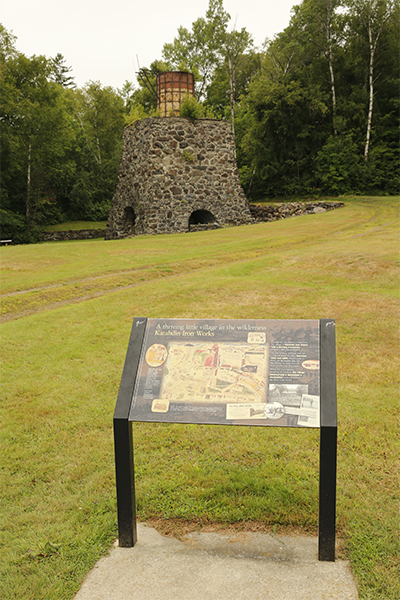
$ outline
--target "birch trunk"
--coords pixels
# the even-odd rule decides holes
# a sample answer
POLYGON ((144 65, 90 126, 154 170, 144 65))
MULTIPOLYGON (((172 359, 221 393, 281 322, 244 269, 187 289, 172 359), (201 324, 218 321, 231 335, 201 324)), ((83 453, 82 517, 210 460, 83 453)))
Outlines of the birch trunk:
POLYGON ((326 31, 327 49, 330 78, 331 87, 332 105, 333 125, 334 135, 337 136, 336 119, 336 94, 334 73, 333 66, 333 56, 332 43, 331 30, 332 8, 332 4, 327 2, 326 9, 327 7, 326 22, 326 26, 325 33, 326 31))
POLYGON ((366 144, 365 142, 364 157, 365 161, 368 160, 372 123, 373 108, 374 88, 374 59, 376 47, 379 36, 378 34, 374 44, 372 38, 372 32, 371 19, 369 19, 368 24, 368 33, 370 53, 369 70, 369 103, 367 123, 366 144))
POLYGON ((360 12, 362 22, 367 31, 368 36, 369 56, 369 69, 368 73, 369 91, 369 97, 366 138, 364 150, 364 160, 368 160, 371 138, 373 110, 374 104, 374 76, 376 52, 379 40, 393 9, 393 3, 386 0, 370 0, 360 5, 361 10, 360 12))
POLYGON ((31 209, 30 203, 31 191, 31 145, 30 141, 28 145, 28 149, 27 174, 27 185, 26 208, 26 216, 28 227, 29 229, 30 225, 31 209))

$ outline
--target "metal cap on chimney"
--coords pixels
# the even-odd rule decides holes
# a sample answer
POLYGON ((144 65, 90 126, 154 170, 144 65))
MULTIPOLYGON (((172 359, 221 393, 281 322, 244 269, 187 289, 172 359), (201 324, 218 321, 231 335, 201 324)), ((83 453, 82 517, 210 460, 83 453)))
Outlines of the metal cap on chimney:
POLYGON ((195 98, 194 79, 194 74, 187 72, 174 71, 161 73, 157 75, 157 108, 160 112, 161 117, 179 116, 181 105, 184 98, 189 95, 195 98))

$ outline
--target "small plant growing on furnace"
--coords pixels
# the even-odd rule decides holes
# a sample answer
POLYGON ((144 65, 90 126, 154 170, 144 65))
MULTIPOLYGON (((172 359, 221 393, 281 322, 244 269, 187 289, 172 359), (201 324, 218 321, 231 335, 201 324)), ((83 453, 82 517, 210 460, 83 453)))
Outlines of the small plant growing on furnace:
POLYGON ((184 161, 192 163, 195 161, 195 156, 187 149, 186 149, 182 151, 181 156, 184 161))

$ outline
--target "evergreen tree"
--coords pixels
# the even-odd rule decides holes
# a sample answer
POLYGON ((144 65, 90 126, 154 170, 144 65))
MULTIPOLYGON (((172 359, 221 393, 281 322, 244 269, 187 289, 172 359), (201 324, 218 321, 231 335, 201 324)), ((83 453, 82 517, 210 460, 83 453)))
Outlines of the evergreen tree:
POLYGON ((62 54, 58 53, 51 61, 51 72, 50 77, 54 82, 59 84, 66 88, 76 88, 76 85, 74 81, 74 77, 68 75, 72 70, 72 68, 65 65, 65 59, 62 54))

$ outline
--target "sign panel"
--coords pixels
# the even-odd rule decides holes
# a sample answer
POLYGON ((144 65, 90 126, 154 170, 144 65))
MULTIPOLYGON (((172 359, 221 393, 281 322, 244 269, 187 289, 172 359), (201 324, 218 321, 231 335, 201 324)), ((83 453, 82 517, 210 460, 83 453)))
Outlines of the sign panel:
POLYGON ((129 418, 130 421, 141 421, 270 426, 320 427, 320 368, 319 320, 216 320, 148 319, 141 352, 129 418))

